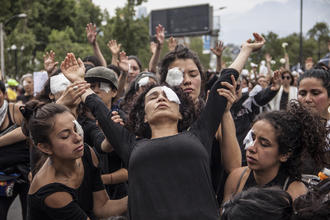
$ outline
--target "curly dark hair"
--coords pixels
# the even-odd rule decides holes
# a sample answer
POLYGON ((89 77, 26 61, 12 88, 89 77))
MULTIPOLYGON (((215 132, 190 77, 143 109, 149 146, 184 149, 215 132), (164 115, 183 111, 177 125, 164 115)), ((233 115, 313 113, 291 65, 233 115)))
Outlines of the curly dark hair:
POLYGON ((176 60, 179 59, 192 59, 196 65, 200 73, 201 79, 201 90, 200 97, 203 98, 205 97, 205 85, 207 82, 207 78, 202 66, 202 65, 197 54, 193 51, 183 45, 179 44, 180 45, 177 45, 173 51, 171 51, 165 55, 161 62, 160 69, 161 80, 159 82, 164 83, 166 79, 169 66, 176 60))
MULTIPOLYGON (((151 89, 160 86, 158 85, 152 85, 147 87, 144 92, 139 95, 129 115, 128 122, 126 126, 131 132, 135 133, 138 137, 143 138, 151 138, 151 129, 148 123, 144 123, 145 113, 145 96, 151 89)), ((172 91, 175 91, 179 98, 181 102, 179 110, 183 118, 178 122, 178 131, 180 132, 185 130, 189 128, 192 122, 196 120, 196 114, 194 105, 192 100, 188 94, 184 93, 180 87, 174 87, 172 91)))
POLYGON ((330 177, 322 181, 311 190, 308 191, 308 193, 297 198, 293 203, 294 210, 296 210, 296 214, 293 216, 292 220, 307 220, 311 219, 316 220, 328 220, 330 215, 330 199, 329 195, 330 191, 330 177))
POLYGON ((287 111, 274 111, 261 114, 257 116, 253 124, 260 120, 265 120, 270 123, 275 130, 276 138, 279 148, 279 154, 290 154, 288 160, 281 164, 280 171, 296 179, 301 179, 301 159, 304 154, 309 154, 316 163, 317 166, 321 168, 326 163, 326 159, 324 155, 324 149, 328 144, 326 140, 327 134, 327 130, 324 124, 324 120, 319 116, 309 111, 296 100, 292 100, 289 104, 289 107, 287 111))
POLYGON ((257 219, 280 220, 290 220, 293 213, 292 203, 292 199, 290 195, 286 192, 276 187, 264 188, 252 187, 235 195, 232 199, 227 202, 223 204, 223 212, 221 218, 223 220, 229 220, 236 219, 234 220, 257 219))
POLYGON ((298 78, 298 89, 300 84, 300 83, 303 79, 308 78, 314 78, 318 79, 322 81, 322 85, 326 90, 327 88, 328 97, 330 93, 330 71, 320 68, 315 68, 307 71, 298 78))

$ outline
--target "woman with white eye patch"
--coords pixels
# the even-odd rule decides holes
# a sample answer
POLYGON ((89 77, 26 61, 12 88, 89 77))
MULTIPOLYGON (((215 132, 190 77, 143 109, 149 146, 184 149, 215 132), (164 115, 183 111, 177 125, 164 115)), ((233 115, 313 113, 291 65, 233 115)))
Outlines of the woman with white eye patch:
POLYGON ((247 167, 241 167, 234 170, 228 177, 225 187, 225 194, 224 203, 233 195, 254 186, 264 187, 277 186, 286 191, 290 194, 293 200, 308 191, 301 180, 302 176, 301 169, 303 155, 308 155, 316 162, 319 167, 323 167, 326 161, 323 149, 327 144, 325 139, 327 132, 319 116, 311 113, 299 103, 296 101, 290 101, 288 111, 277 111, 269 112, 259 115, 255 120, 250 131, 244 141, 246 151, 247 167))
MULTIPOLYGON (((140 95, 130 114, 131 128, 134 133, 115 123, 108 118, 108 110, 101 101, 89 88, 82 97, 86 105, 97 119, 107 139, 118 154, 128 166, 129 178, 129 200, 128 207, 130 219, 219 219, 219 211, 210 176, 210 157, 212 141, 226 107, 227 101, 219 89, 223 88, 220 82, 231 82, 231 75, 238 77, 238 72, 234 69, 227 69, 213 88, 209 96, 208 101, 198 120, 194 122, 188 131, 183 131, 191 124, 192 114, 190 110, 194 111, 190 99, 185 95, 179 93, 179 97, 173 90, 165 86, 154 86, 148 89, 140 95), (140 137, 136 139, 136 134, 140 137)), ((84 68, 80 59, 76 60, 73 54, 68 54, 62 65, 62 70, 66 77, 72 82, 82 81, 84 76, 84 68)))
POLYGON ((95 219, 107 217, 123 213, 127 207, 127 197, 120 200, 109 200, 108 196, 101 181, 100 171, 96 154, 88 145, 84 145, 82 131, 82 129, 69 109, 64 106, 52 103, 47 104, 37 101, 31 101, 24 107, 20 108, 25 118, 25 122, 24 133, 29 136, 35 145, 47 158, 32 180, 28 195, 28 210, 27 219, 95 219))

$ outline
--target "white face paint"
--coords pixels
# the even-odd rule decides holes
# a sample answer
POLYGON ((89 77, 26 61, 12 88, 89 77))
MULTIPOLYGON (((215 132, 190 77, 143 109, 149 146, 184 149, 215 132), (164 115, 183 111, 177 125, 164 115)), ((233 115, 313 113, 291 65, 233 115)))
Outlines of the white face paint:
POLYGON ((149 77, 144 77, 142 78, 138 81, 138 83, 139 87, 147 85, 149 81, 149 77))
POLYGON ((106 92, 107 94, 111 89, 111 88, 109 84, 110 83, 100 82, 100 90, 102 90, 106 92))
POLYGON ((167 76, 165 81, 166 81, 167 84, 171 86, 179 86, 183 81, 183 72, 184 70, 181 71, 178 67, 174 67, 174 68, 168 70, 167 76))
POLYGON ((73 120, 74 125, 75 123, 77 133, 83 138, 84 136, 84 132, 82 127, 78 122, 77 120, 73 120))
POLYGON ((161 87, 165 94, 168 100, 175 103, 180 104, 181 104, 181 103, 176 93, 170 88, 166 86, 163 86, 161 87))
POLYGON ((247 150, 249 147, 253 146, 254 142, 252 136, 252 128, 247 134, 243 141, 243 145, 245 145, 245 148, 243 149, 247 150))
POLYGON ((65 91, 68 86, 72 84, 71 83, 61 72, 60 74, 53 76, 50 79, 50 87, 51 93, 55 95, 56 94, 60 92, 61 92, 65 91))

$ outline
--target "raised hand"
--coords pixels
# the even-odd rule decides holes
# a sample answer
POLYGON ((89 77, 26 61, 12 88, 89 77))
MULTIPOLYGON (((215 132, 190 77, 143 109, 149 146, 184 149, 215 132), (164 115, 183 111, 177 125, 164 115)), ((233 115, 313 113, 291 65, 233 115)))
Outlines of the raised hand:
POLYGON ((225 111, 226 112, 228 112, 232 106, 236 101, 238 98, 236 92, 237 83, 233 75, 231 75, 231 79, 233 84, 231 84, 227 82, 221 82, 221 86, 222 85, 228 88, 223 88, 217 89, 218 94, 225 97, 227 100, 228 101, 227 104, 225 111))
POLYGON ((152 41, 151 43, 150 41, 150 50, 152 54, 155 54, 157 49, 157 43, 156 43, 152 41))
POLYGON ((130 66, 128 60, 128 56, 125 55, 127 54, 123 51, 122 50, 119 54, 119 68, 125 72, 129 72, 130 66))
POLYGON ((81 101, 80 97, 86 90, 91 85, 86 82, 77 82, 68 86, 64 92, 61 96, 56 102, 57 104, 61 104, 66 106, 70 108, 77 106, 81 101))
POLYGON ((225 47, 223 42, 222 41, 218 41, 215 43, 215 47, 213 48, 211 48, 211 50, 217 57, 221 57, 221 56, 223 52, 226 47, 225 47))
POLYGON ((64 75, 72 82, 75 82, 84 81, 85 69, 85 67, 83 63, 79 57, 77 61, 73 53, 68 53, 66 57, 62 63, 61 64, 61 70, 64 75))
POLYGON ((157 27, 156 25, 156 36, 155 34, 157 41, 157 43, 160 45, 158 46, 162 46, 164 42, 165 36, 165 28, 160 24, 159 23, 157 27))
POLYGON ((86 29, 87 38, 90 44, 95 44, 96 40, 97 33, 96 30, 96 25, 93 25, 92 23, 88 23, 90 24, 87 24, 86 29))
POLYGON ((262 36, 257 33, 253 33, 254 39, 256 40, 252 41, 252 39, 248 39, 245 43, 242 44, 242 49, 247 49, 252 51, 253 52, 258 50, 265 44, 265 40, 262 36))
POLYGON ((276 70, 275 72, 274 70, 274 74, 272 78, 272 85, 270 89, 273 91, 279 90, 281 86, 282 81, 281 78, 281 72, 280 70, 276 70))
POLYGON ((115 40, 110 40, 107 45, 110 50, 113 56, 114 55, 118 55, 120 51, 121 45, 122 44, 117 44, 117 41, 115 40))
POLYGON ((265 56, 266 62, 270 63, 272 59, 272 58, 269 53, 266 53, 265 56))
POLYGON ((48 74, 51 74, 54 70, 58 64, 58 62, 55 62, 55 52, 53 52, 52 49, 49 53, 47 52, 46 52, 43 57, 44 61, 44 67, 48 74))
POLYGON ((171 36, 167 42, 168 42, 168 47, 170 51, 174 51, 176 46, 177 46, 177 40, 171 36))
POLYGON ((111 120, 116 123, 118 123, 122 125, 123 127, 124 125, 123 119, 122 119, 117 111, 113 111, 112 114, 111 120))

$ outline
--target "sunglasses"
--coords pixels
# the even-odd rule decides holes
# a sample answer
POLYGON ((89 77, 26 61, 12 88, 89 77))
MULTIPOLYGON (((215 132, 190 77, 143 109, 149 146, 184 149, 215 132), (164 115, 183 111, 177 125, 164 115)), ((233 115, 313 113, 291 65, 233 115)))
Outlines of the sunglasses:
POLYGON ((289 76, 282 76, 283 81, 285 79, 290 80, 292 78, 289 76))

